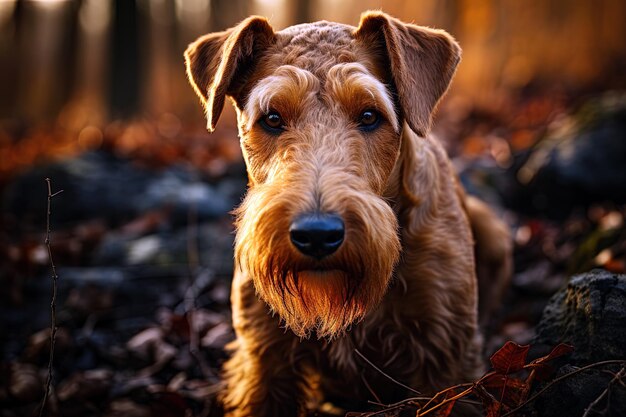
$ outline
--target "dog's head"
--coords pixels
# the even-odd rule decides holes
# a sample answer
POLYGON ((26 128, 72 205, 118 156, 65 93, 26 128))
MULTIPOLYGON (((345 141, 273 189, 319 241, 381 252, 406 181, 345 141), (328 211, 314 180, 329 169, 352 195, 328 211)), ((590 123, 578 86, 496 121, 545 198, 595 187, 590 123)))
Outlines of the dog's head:
POLYGON ((401 177, 402 130, 405 123, 421 137, 429 130, 433 109, 447 88, 459 60, 460 48, 445 32, 403 23, 381 12, 370 12, 363 15, 358 28, 327 22, 299 25, 275 33, 264 18, 252 16, 228 31, 205 35, 189 46, 185 54, 189 78, 205 107, 209 131, 214 129, 227 96, 231 97, 237 110, 242 150, 248 168, 250 188, 245 200, 237 210, 236 261, 252 275, 258 293, 297 335, 308 336, 313 330, 319 338, 339 335, 378 304, 385 293, 400 255, 397 217, 391 205, 401 177))

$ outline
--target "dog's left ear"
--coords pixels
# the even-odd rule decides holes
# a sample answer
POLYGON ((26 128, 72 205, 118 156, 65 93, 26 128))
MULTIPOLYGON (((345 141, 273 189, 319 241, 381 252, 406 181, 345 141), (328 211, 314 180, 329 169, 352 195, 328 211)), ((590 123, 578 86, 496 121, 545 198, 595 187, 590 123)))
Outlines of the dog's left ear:
POLYGON ((245 80, 247 72, 265 49, 275 41, 275 34, 265 17, 253 16, 246 19, 234 27, 223 32, 213 33, 201 37, 188 46, 184 54, 186 63, 188 79, 201 99, 206 111, 208 130, 212 132, 215 128, 223 108, 226 95, 234 96, 245 80))
POLYGON ((430 129, 432 113, 441 97, 446 92, 461 56, 461 49, 452 37, 444 31, 426 28, 410 24, 406 24, 381 12, 366 12, 361 17, 360 24, 354 34, 355 38, 367 46, 380 49, 381 42, 390 64, 391 76, 396 88, 403 115, 411 129, 421 136, 425 136, 430 129))

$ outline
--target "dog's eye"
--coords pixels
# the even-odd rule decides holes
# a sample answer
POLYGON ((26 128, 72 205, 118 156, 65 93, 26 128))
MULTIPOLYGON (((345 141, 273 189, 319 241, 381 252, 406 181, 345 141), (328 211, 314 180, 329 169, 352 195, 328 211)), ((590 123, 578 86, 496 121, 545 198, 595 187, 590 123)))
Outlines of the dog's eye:
POLYGON ((359 128, 364 131, 371 131, 377 128, 381 121, 381 117, 379 113, 373 110, 366 110, 361 113, 359 120, 359 128))
POLYGON ((282 118, 278 112, 274 111, 271 111, 265 115, 261 118, 259 122, 264 129, 270 133, 275 134, 282 132, 285 128, 284 122, 282 118))

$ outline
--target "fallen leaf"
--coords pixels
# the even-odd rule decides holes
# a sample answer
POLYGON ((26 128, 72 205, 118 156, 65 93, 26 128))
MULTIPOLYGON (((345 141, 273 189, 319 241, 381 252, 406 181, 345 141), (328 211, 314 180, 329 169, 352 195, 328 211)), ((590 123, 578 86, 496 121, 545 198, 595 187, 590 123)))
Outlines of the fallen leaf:
POLYGON ((490 359, 492 366, 496 372, 506 375, 520 370, 524 368, 527 354, 530 347, 529 345, 520 345, 509 340, 505 345, 492 355, 490 359))
POLYGON ((80 402, 97 398, 104 398, 112 384, 113 372, 105 369, 95 369, 82 372, 76 372, 61 382, 57 390, 57 395, 60 401, 66 401, 71 400, 80 402))
POLYGON ((133 337, 128 341, 126 345, 129 350, 142 358, 147 359, 149 358, 151 351, 155 345, 163 340, 163 333, 161 329, 153 327, 144 330, 133 337))
POLYGON ((232 327, 227 323, 220 323, 211 329, 202 337, 201 342, 201 346, 205 347, 218 348, 222 348, 229 342, 233 339, 233 334, 232 327))
MULTIPOLYGON (((453 408, 456 402, 456 400, 452 400, 447 403, 440 408, 436 410, 435 414, 433 415, 436 417, 448 417, 452 411, 453 408)), ((440 401, 443 402, 455 396, 456 392, 454 390, 450 390, 446 392, 445 398, 440 401)))
POLYGON ((500 417, 502 413, 502 405, 503 404, 498 401, 493 401, 486 409, 486 417, 500 417))
POLYGON ((547 362, 570 353, 574 350, 574 347, 568 344, 560 343, 552 349, 549 354, 532 361, 527 367, 535 369, 535 378, 540 381, 543 381, 549 379, 555 371, 554 367, 547 362))
POLYGON ((552 360, 570 353, 574 350, 574 347, 570 345, 564 343, 560 343, 552 349, 549 354, 539 358, 532 361, 531 364, 541 364, 552 360))
POLYGON ((103 417, 150 417, 151 415, 150 408, 146 406, 140 405, 128 399, 119 399, 111 402, 108 409, 105 413, 103 417))
POLYGON ((165 341, 163 331, 158 328, 148 328, 135 336, 127 342, 127 349, 128 349, 142 359, 153 361, 153 364, 145 368, 137 373, 143 376, 149 376, 159 371, 176 356, 177 350, 175 347, 165 341))
POLYGON ((10 365, 10 373, 9 392, 12 397, 22 402, 30 402, 39 400, 43 394, 43 384, 39 376, 37 368, 33 365, 15 362, 10 365))
POLYGON ((524 381, 519 379, 496 373, 482 380, 482 385, 486 388, 493 390, 494 397, 500 398, 500 401, 510 406, 517 406, 524 400, 529 388, 528 384, 524 381))

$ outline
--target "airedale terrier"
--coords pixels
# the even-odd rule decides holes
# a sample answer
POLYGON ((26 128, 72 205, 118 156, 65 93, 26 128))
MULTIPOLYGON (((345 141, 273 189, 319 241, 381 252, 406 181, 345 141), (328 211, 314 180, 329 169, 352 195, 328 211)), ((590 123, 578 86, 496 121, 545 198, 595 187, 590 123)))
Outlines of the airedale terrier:
MULTIPOLYGON (((228 95, 236 106, 242 149, 249 175, 249 191, 236 213, 235 273, 231 297, 236 340, 232 345, 233 356, 224 366, 225 389, 221 397, 227 416, 297 416, 324 401, 360 400, 396 401, 407 393, 361 359, 356 350, 394 379, 426 394, 455 383, 470 381, 481 373, 481 338, 477 323, 477 267, 495 283, 505 282, 509 267, 510 247, 506 227, 481 203, 464 195, 441 145, 428 135, 433 110, 447 89, 460 58, 460 47, 446 32, 404 23, 381 12, 363 13, 358 27, 326 22, 297 25, 276 33, 263 17, 250 17, 228 31, 205 35, 190 45, 185 54, 189 79, 205 106, 209 131, 214 129, 228 95)), ((488 285, 489 293, 497 293, 502 286, 488 285)))

